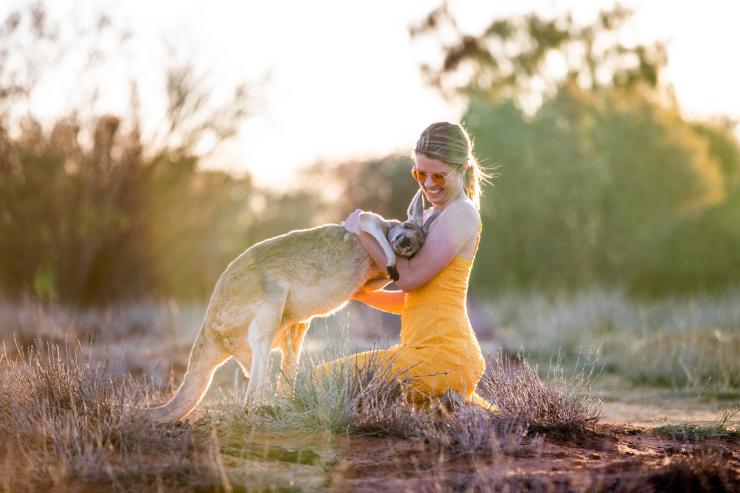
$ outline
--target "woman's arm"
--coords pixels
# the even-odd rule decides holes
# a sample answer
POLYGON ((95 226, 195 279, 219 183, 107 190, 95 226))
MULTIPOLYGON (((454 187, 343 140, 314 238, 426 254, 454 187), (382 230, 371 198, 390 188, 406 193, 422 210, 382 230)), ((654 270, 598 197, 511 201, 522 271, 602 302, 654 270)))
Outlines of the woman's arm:
POLYGON ((405 293, 401 291, 387 291, 383 290, 373 291, 366 291, 362 289, 353 295, 353 299, 360 301, 368 305, 380 310, 398 315, 402 313, 405 297, 405 293))
MULTIPOLYGON (((398 288, 406 292, 415 290, 425 284, 451 262, 462 249, 468 241, 477 236, 480 222, 479 214, 472 204, 463 200, 458 200, 447 206, 437 219, 420 251, 410 259, 398 257, 396 266, 400 277, 395 283, 398 288)), ((374 238, 369 234, 359 231, 358 235, 361 242, 377 265, 386 265, 386 259, 383 250, 374 238)))

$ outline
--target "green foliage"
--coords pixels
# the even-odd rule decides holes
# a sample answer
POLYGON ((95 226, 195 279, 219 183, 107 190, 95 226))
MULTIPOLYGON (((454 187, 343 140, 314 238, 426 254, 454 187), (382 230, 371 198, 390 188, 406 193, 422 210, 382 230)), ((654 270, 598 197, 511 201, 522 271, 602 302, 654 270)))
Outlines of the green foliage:
POLYGON ((642 268, 633 281, 633 289, 640 292, 646 291, 663 295, 671 292, 716 291, 735 285, 740 277, 740 190, 739 174, 740 166, 740 148, 734 136, 721 126, 704 123, 693 124, 694 131, 706 141, 709 154, 719 164, 724 180, 725 199, 697 214, 691 215, 672 225, 656 232, 652 249, 644 251, 641 261, 642 268))
POLYGON ((738 145, 737 139, 733 133, 734 123, 720 119, 712 123, 694 122, 692 126, 696 133, 705 138, 709 146, 708 150, 711 156, 718 160, 722 168, 722 172, 726 179, 726 188, 731 194, 740 184, 740 148, 738 145))
POLYGON ((317 207, 313 195, 300 193, 281 195, 255 188, 249 177, 239 178, 223 172, 198 170, 199 156, 187 154, 177 148, 148 157, 142 151, 144 145, 135 133, 119 131, 120 120, 112 115, 98 119, 94 125, 95 140, 90 148, 83 145, 75 126, 64 120, 56 123, 51 132, 44 132, 38 124, 31 125, 34 134, 22 133, 18 139, 7 137, 0 148, 8 150, 0 159, 13 165, 0 170, 0 257, 15 260, 3 264, 0 270, 0 286, 10 298, 32 293, 41 298, 59 297, 60 301, 86 304, 152 296, 172 296, 189 299, 206 297, 225 266, 253 242, 296 228, 311 227, 317 207), (66 135, 69 140, 59 143, 60 135, 66 135))
POLYGON ((632 280, 631 287, 634 292, 664 295, 674 292, 720 291, 737 285, 740 274, 740 212, 740 193, 735 192, 728 200, 706 211, 697 217, 693 217, 667 228, 657 231, 652 239, 654 243, 651 249, 643 252, 640 258, 640 269, 632 280))
MULTIPOLYGON (((534 15, 492 21, 488 29, 476 37, 459 31, 445 7, 433 12, 414 35, 432 34, 447 22, 460 41, 446 47, 447 61, 432 80, 443 91, 451 80, 470 99, 463 118, 484 165, 497 167, 496 185, 485 190, 482 203, 483 235, 471 282, 476 294, 528 289, 555 292, 597 285, 627 287, 632 294, 651 296, 728 289, 740 276, 740 147, 728 124, 687 121, 663 90, 659 75, 664 62, 659 45, 622 47, 618 36, 630 13, 619 9, 601 14, 591 25, 576 25, 571 18, 543 19, 534 15), (560 51, 566 59, 567 76, 547 80, 547 59, 560 51), (523 111, 533 100, 532 81, 546 81, 535 110, 523 111)), ((341 219, 357 207, 401 219, 417 185, 409 178, 410 156, 394 155, 333 166, 319 163, 307 170, 303 188, 282 192, 259 189, 248 178, 199 168, 209 148, 234 135, 247 110, 247 87, 240 85, 226 104, 216 104, 191 68, 176 64, 164 69, 166 108, 160 133, 141 136, 136 86, 131 87, 131 114, 100 114, 85 104, 52 122, 42 121, 29 112, 42 70, 51 64, 41 54, 59 57, 57 30, 37 5, 26 14, 11 14, 0 32, 6 50, 0 50, 0 242, 0 293, 9 297, 25 296, 87 304, 142 297, 205 298, 227 263, 253 243, 295 229, 341 219), (26 76, 9 68, 29 66, 26 76)), ((101 21, 95 35, 103 36, 109 24, 101 21)))
MULTIPOLYGON (((570 86, 548 101, 530 118, 511 101, 472 100, 463 120, 475 139, 477 152, 485 164, 502 163, 500 175, 483 197, 484 232, 472 281, 478 293, 510 289, 561 290, 596 284, 627 285, 635 295, 659 295, 730 287, 738 275, 738 186, 732 186, 738 146, 727 133, 715 125, 686 122, 676 109, 639 92, 609 89, 589 93, 570 86)), ((412 160, 398 154, 376 160, 358 161, 334 167, 318 164, 308 170, 312 183, 329 184, 336 190, 332 208, 324 208, 321 189, 310 187, 282 195, 253 190, 253 212, 240 215, 245 231, 243 245, 322 221, 338 221, 355 208, 373 210, 389 217, 402 218, 416 186, 407 176, 412 160)), ((229 208, 223 201, 194 197, 185 204, 208 204, 213 207, 211 221, 223 220, 218 239, 225 241, 234 236, 229 208)), ((171 279, 192 274, 178 269, 171 252, 181 250, 184 259, 188 245, 175 242, 160 250, 166 263, 172 261, 171 279)), ((166 225, 177 223, 164 217, 156 223, 166 225)), ((207 293, 207 280, 198 290, 207 293)), ((188 217, 188 213, 176 212, 175 217, 188 217)), ((216 278, 218 266, 207 279, 216 278)), ((238 248, 223 250, 238 253, 238 248)))
POLYGON ((500 164, 500 176, 483 201, 484 233, 473 280, 478 288, 559 290, 598 283, 627 285, 634 294, 653 295, 728 288, 738 277, 738 178, 740 147, 728 124, 688 122, 681 115, 670 90, 659 74, 667 61, 663 44, 624 44, 622 33, 633 12, 618 6, 600 13, 591 23, 576 23, 570 14, 549 18, 534 14, 491 21, 485 30, 474 34, 463 32, 445 3, 410 30, 414 38, 445 33, 444 60, 438 66, 422 65, 427 80, 444 94, 462 94, 470 100, 463 120, 475 138, 477 152, 484 162, 500 164))
POLYGON ((721 164, 708 150, 708 144, 676 111, 662 106, 645 97, 615 89, 589 93, 570 87, 545 104, 529 119, 510 102, 496 103, 478 99, 471 102, 464 119, 476 142, 477 151, 484 161, 494 158, 503 165, 495 186, 484 198, 483 212, 485 229, 474 281, 492 287, 559 288, 597 281, 612 283, 635 282, 636 289, 646 287, 637 281, 666 253, 660 238, 681 225, 694 221, 725 200, 725 178, 721 164))
MULTIPOLYGON (((178 64, 164 68, 166 106, 161 133, 141 136, 136 83, 132 87, 130 98, 131 113, 123 115, 98 114, 92 101, 46 124, 29 111, 18 117, 17 110, 31 104, 38 90, 38 80, 48 68, 63 62, 64 54, 53 50, 64 30, 47 19, 43 6, 35 5, 26 12, 11 13, 0 32, 4 46, 13 46, 14 51, 0 49, 0 152, 0 293, 12 298, 28 295, 73 303, 89 304, 149 297, 205 298, 228 262, 255 241, 295 228, 311 226, 318 207, 313 196, 299 193, 283 196, 255 188, 249 178, 198 169, 204 155, 235 134, 246 113, 247 93, 244 84, 237 86, 230 100, 218 105, 190 66, 178 64), (37 54, 50 52, 61 58, 53 63, 37 54)), ((91 35, 83 30, 72 34, 71 45, 83 50, 91 35)), ((92 37, 110 34, 109 20, 101 16, 92 37)), ((108 57, 92 46, 96 60, 108 57)))

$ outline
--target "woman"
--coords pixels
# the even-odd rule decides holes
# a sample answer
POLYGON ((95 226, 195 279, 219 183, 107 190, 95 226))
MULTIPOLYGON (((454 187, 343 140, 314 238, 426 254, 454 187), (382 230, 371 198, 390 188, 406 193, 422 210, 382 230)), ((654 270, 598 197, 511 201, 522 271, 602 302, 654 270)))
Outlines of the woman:
MULTIPOLYGON (((334 361, 320 368, 326 371, 334 364, 355 364, 361 367, 372 360, 392 365, 394 371, 411 378, 409 393, 414 400, 423 401, 442 396, 452 389, 466 400, 495 411, 494 406, 473 392, 485 369, 485 362, 466 312, 466 298, 469 276, 478 245, 481 226, 479 211, 480 186, 483 174, 473 154, 471 141, 466 131, 458 124, 439 122, 431 125, 423 131, 415 147, 415 163, 412 173, 432 207, 424 212, 425 219, 437 210, 441 211, 431 228, 422 249, 411 259, 397 258, 397 268, 400 278, 395 284, 401 291, 359 291, 353 298, 381 310, 401 315, 401 343, 388 349, 363 353, 334 361)), ((358 219, 360 210, 355 210, 343 224, 348 231, 358 234, 363 245, 378 265, 386 265, 385 254, 373 237, 359 230, 358 219)))

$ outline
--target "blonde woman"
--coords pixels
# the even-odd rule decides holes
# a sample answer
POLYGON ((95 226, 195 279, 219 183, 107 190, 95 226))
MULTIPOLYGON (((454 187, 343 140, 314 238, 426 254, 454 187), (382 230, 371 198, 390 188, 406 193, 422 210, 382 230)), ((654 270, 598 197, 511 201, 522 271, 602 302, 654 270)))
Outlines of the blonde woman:
MULTIPOLYGON (((486 367, 478 341, 467 316, 466 299, 469 278, 480 237, 481 225, 479 206, 481 183, 484 175, 473 153, 471 140, 463 127, 456 123, 438 122, 427 127, 419 137, 414 153, 414 165, 411 171, 431 206, 424 213, 425 220, 436 211, 440 212, 430 230, 422 249, 412 259, 398 258, 397 268, 400 278, 395 284, 401 291, 359 291, 353 298, 374 308, 401 315, 401 343, 386 350, 356 354, 324 365, 320 369, 325 370, 336 364, 366 365, 371 359, 392 365, 394 370, 412 378, 409 394, 414 400, 425 401, 453 391, 465 400, 495 411, 496 407, 478 396, 475 389, 486 367)), ((358 221, 361 210, 356 210, 348 216, 343 225, 348 231, 358 234, 363 245, 378 265, 386 265, 385 255, 374 238, 360 230, 358 221)))

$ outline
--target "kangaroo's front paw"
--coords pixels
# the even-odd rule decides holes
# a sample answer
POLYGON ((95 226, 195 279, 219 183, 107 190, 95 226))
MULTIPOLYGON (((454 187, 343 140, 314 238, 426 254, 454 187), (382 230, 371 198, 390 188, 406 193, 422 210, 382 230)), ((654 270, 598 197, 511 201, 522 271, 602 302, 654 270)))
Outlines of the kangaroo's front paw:
POLYGON ((398 272, 395 266, 394 265, 391 265, 387 266, 387 271, 390 278, 394 281, 398 281, 400 277, 398 272))

